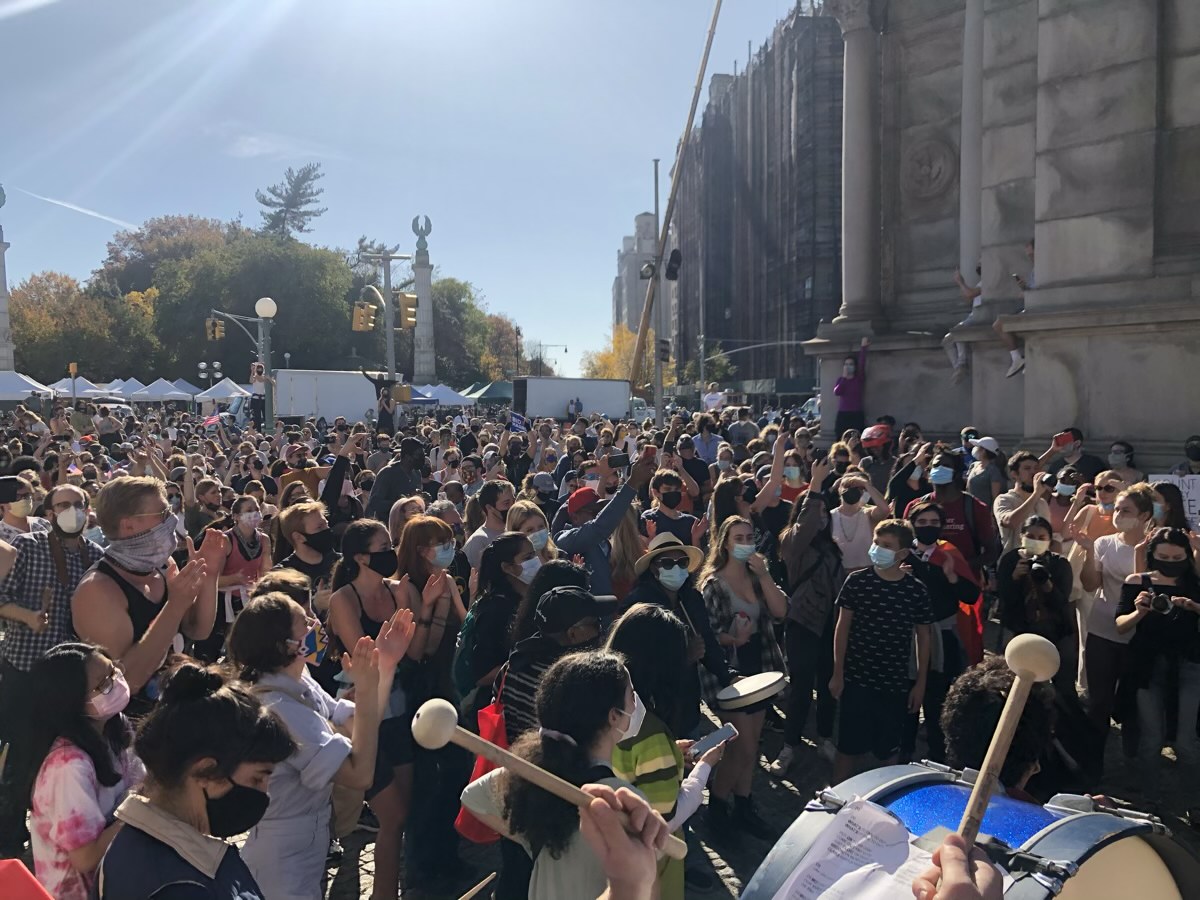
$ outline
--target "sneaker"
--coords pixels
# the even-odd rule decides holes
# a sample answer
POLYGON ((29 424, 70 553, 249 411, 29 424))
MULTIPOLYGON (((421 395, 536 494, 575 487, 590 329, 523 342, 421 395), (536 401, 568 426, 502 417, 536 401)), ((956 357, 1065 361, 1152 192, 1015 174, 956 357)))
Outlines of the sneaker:
POLYGON ((767 766, 768 773, 777 777, 783 777, 788 773, 795 761, 795 749, 790 745, 785 743, 782 747, 776 759, 767 766))
POLYGON ((338 865, 342 862, 344 855, 344 850, 339 840, 332 839, 329 845, 326 862, 327 867, 338 865))
POLYGON ((818 751, 819 755, 830 763, 835 761, 837 754, 837 750, 831 739, 826 738, 821 741, 818 751))
POLYGON ((372 833, 379 833, 380 826, 377 818, 371 809, 364 803, 357 825, 356 830, 372 833))
POLYGON ((734 795, 734 822, 755 838, 765 841, 774 841, 778 836, 775 829, 759 815, 750 796, 743 797, 734 795))
POLYGON ((1021 372, 1025 366, 1025 361, 1024 357, 1019 357, 1014 360, 1006 374, 1006 378, 1010 378, 1021 372))

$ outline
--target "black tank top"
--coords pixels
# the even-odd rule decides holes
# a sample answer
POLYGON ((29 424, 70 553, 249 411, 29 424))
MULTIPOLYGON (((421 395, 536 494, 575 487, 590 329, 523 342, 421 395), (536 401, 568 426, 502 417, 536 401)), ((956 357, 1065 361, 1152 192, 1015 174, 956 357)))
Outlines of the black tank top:
MULTIPOLYGON (((161 602, 155 603, 148 599, 143 592, 129 582, 105 559, 101 559, 96 565, 96 569, 112 579, 125 595, 128 613, 133 631, 133 643, 137 643, 145 634, 167 601, 167 589, 165 585, 161 602)), ((152 708, 161 693, 157 674, 131 699, 125 713, 128 717, 136 719, 146 715, 152 708)))
MULTIPOLYGON (((374 639, 378 638, 379 633, 382 628, 383 622, 376 622, 367 615, 361 596, 352 581, 349 585, 354 592, 360 608, 360 624, 364 635, 374 639)), ((391 586, 385 583, 393 603, 393 614, 399 609, 391 586)))

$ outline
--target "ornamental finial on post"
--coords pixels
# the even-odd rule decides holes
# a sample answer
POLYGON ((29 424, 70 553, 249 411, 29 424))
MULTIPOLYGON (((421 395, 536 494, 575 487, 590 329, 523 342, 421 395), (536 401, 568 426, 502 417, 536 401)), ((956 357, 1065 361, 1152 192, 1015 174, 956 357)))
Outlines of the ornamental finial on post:
POLYGON ((426 238, 432 231, 431 221, 428 216, 424 217, 423 225, 421 222, 422 217, 418 215, 414 217, 412 224, 413 233, 417 236, 418 240, 416 246, 417 250, 427 250, 427 243, 426 238))

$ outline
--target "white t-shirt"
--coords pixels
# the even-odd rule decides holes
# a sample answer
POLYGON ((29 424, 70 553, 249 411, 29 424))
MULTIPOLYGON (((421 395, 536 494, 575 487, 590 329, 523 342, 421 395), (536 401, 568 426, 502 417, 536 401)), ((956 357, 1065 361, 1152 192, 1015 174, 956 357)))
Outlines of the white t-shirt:
POLYGON ((838 507, 831 511, 833 540, 841 550, 844 568, 849 572, 870 566, 869 549, 873 541, 873 527, 868 509, 863 507, 858 510, 857 514, 846 517, 838 507))
POLYGON ((982 284, 982 279, 977 283, 976 288, 981 292, 972 299, 972 309, 976 308, 982 305, 983 301, 982 284))
POLYGON ((1131 630, 1123 635, 1117 631, 1115 620, 1125 580, 1134 571, 1136 548, 1123 542, 1117 534, 1096 538, 1094 552, 1095 564, 1101 576, 1101 589, 1096 593, 1094 603, 1089 614, 1087 626, 1088 633, 1121 644, 1128 644, 1135 632, 1131 630))
POLYGON ((720 408, 725 403, 725 397, 724 393, 719 391, 705 394, 703 400, 706 411, 712 411, 720 408))

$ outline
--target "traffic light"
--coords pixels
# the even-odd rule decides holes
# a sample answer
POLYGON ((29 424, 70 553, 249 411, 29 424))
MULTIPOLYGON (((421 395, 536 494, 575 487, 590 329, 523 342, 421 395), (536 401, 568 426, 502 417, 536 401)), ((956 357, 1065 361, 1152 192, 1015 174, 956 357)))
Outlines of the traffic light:
POLYGON ((416 294, 402 292, 398 294, 399 304, 399 319, 397 327, 401 330, 414 329, 417 323, 417 316, 418 298, 416 294))
POLYGON ((665 279, 669 281, 677 281, 682 260, 682 255, 680 249, 674 249, 671 253, 668 260, 664 275, 665 279))
POLYGON ((658 360, 664 363, 669 362, 671 350, 671 343, 669 339, 657 339, 657 346, 658 360))
POLYGON ((397 384, 392 387, 391 393, 392 399, 396 402, 407 404, 411 402, 411 386, 406 384, 397 384))
POLYGON ((218 318, 219 319, 215 319, 215 339, 219 340, 225 338, 225 325, 224 321, 218 318))
POLYGON ((355 305, 352 321, 352 330, 356 332, 368 332, 374 329, 376 318, 376 310, 375 305, 364 301, 358 301, 355 305))
POLYGON ((224 322, 217 318, 207 318, 205 321, 205 330, 207 340, 212 341, 223 339, 225 335, 224 322))

